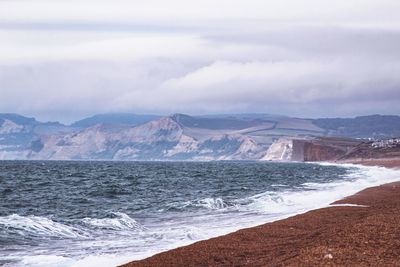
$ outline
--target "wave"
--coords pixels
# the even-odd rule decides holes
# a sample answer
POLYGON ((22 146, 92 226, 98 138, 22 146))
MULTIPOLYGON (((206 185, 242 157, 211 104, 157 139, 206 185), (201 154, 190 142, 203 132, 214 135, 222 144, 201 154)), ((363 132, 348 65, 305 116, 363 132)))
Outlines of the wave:
POLYGON ((115 217, 113 218, 104 218, 100 219, 96 218, 86 218, 82 219, 82 221, 85 225, 100 229, 111 230, 144 230, 144 227, 137 222, 137 221, 130 217, 126 214, 121 212, 112 212, 111 215, 115 217))
POLYGON ((34 239, 39 238, 82 239, 86 239, 98 234, 97 230, 112 230, 116 233, 125 233, 133 231, 131 230, 140 231, 146 229, 135 220, 124 213, 118 212, 114 212, 110 214, 115 218, 104 218, 100 219, 96 218, 87 218, 81 219, 78 223, 71 226, 54 221, 49 218, 38 216, 23 216, 16 214, 0 217, 0 228, 4 237, 9 237, 18 236, 25 239, 33 238, 34 239))
POLYGON ((4 217, 0 217, 0 228, 4 230, 8 236, 16 235, 24 237, 47 237, 70 238, 86 238, 90 236, 89 234, 77 228, 56 222, 50 219, 45 217, 35 216, 21 216, 17 214, 12 214, 4 217))
POLYGON ((234 211, 265 215, 270 215, 274 218, 281 215, 297 214, 305 211, 329 206, 331 203, 369 187, 400 180, 400 172, 397 170, 380 167, 362 166, 350 164, 341 164, 321 163, 321 165, 333 165, 347 168, 347 174, 338 179, 325 182, 312 182, 304 183, 300 186, 290 188, 286 185, 282 184, 273 184, 272 187, 278 187, 282 190, 276 191, 268 191, 258 194, 240 199, 233 200, 229 202, 220 197, 199 199, 185 202, 169 204, 168 210, 175 210, 187 212, 200 209, 214 211, 234 211))
POLYGON ((172 203, 168 204, 168 206, 167 210, 172 211, 170 210, 187 211, 200 209, 211 210, 226 210, 226 209, 235 207, 235 205, 236 204, 227 202, 219 197, 216 198, 209 198, 197 199, 195 200, 176 203, 172 203))
POLYGON ((215 210, 224 209, 228 207, 228 204, 221 198, 204 198, 206 199, 201 199, 194 202, 193 205, 206 208, 206 209, 215 210))
POLYGON ((379 167, 370 167, 347 164, 344 167, 349 167, 349 173, 340 180, 322 183, 305 183, 299 188, 281 191, 269 191, 239 200, 244 205, 238 205, 240 211, 245 211, 258 212, 266 214, 295 214, 303 212, 307 210, 315 209, 329 206, 333 202, 354 194, 366 188, 375 186, 400 180, 400 170, 390 169, 379 167))

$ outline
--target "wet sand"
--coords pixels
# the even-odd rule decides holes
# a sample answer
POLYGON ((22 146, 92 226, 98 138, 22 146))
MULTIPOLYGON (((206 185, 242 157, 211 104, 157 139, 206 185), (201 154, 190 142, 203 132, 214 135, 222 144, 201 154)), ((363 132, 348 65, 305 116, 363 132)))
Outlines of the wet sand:
MULTIPOLYGON (((366 189, 354 195, 332 204, 355 204, 363 206, 336 206, 315 210, 286 219, 251 228, 241 230, 227 235, 206 240, 158 254, 146 259, 129 263, 123 266, 270 266, 400 266, 400 182, 366 189)), ((356 163, 394 167, 400 166, 400 160, 380 162, 371 161, 363 162, 359 161, 356 163)))

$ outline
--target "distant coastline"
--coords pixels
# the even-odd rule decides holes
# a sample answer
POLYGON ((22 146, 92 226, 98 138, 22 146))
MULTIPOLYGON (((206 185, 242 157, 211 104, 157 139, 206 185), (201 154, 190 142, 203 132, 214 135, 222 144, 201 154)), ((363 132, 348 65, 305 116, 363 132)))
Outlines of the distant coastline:
POLYGON ((70 125, 65 125, 58 122, 43 122, 16 114, 0 113, 0 159, 19 160, 110 160, 133 161, 176 161, 255 160, 273 160, 318 161, 332 160, 334 156, 344 156, 349 148, 353 148, 363 141, 382 140, 400 136, 400 116, 374 115, 351 118, 327 118, 313 119, 264 114, 234 114, 199 116, 192 116, 184 114, 175 114, 161 117, 153 115, 121 114, 101 114, 78 121, 70 125), (313 151, 309 153, 302 153, 309 149, 313 151), (317 149, 322 146, 322 153, 317 149))

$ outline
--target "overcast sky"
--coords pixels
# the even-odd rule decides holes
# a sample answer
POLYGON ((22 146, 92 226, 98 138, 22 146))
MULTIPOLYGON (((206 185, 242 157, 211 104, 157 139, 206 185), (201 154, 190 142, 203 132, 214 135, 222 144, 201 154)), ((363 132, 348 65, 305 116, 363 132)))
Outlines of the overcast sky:
POLYGON ((0 0, 0 112, 13 112, 37 117, 43 120, 58 120, 69 122, 94 113, 122 112, 166 114, 178 112, 193 114, 258 112, 306 117, 337 116, 352 116, 378 113, 385 114, 400 114, 400 0, 281 0, 277 1, 259 0, 108 0, 0 0))

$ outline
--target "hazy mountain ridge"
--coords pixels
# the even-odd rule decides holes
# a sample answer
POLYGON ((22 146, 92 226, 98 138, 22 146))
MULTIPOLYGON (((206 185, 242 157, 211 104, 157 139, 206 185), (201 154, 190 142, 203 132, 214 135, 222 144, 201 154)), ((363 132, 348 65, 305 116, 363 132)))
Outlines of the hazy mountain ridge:
POLYGON ((126 125, 133 126, 142 124, 147 122, 162 117, 157 115, 142 115, 126 113, 111 113, 109 114, 98 114, 75 122, 71 124, 72 127, 83 128, 94 126, 98 124, 105 124, 126 125))
POLYGON ((351 137, 364 138, 381 138, 396 137, 400 136, 400 116, 388 115, 383 116, 381 115, 371 115, 369 116, 362 116, 356 117, 352 119, 346 118, 337 118, 319 119, 313 120, 313 123, 318 126, 325 129, 332 135, 351 137))
POLYGON ((33 118, 28 118, 14 114, 0 114, 0 159, 97 160, 229 160, 260 159, 265 157, 272 143, 280 138, 309 138, 329 135, 333 136, 368 137, 392 137, 400 132, 400 116, 366 116, 353 119, 306 119, 267 115, 231 115, 191 116, 183 114, 178 114, 152 119, 154 115, 132 115, 125 114, 121 120, 116 119, 114 124, 109 119, 119 115, 114 114, 110 116, 99 115, 79 121, 90 124, 95 120, 101 123, 85 127, 78 123, 68 126, 55 122, 47 123, 39 122, 33 118), (368 118, 372 121, 379 120, 380 123, 368 123, 368 118), (359 124, 360 120, 367 125, 359 124), (136 121, 137 125, 130 123, 136 121))

